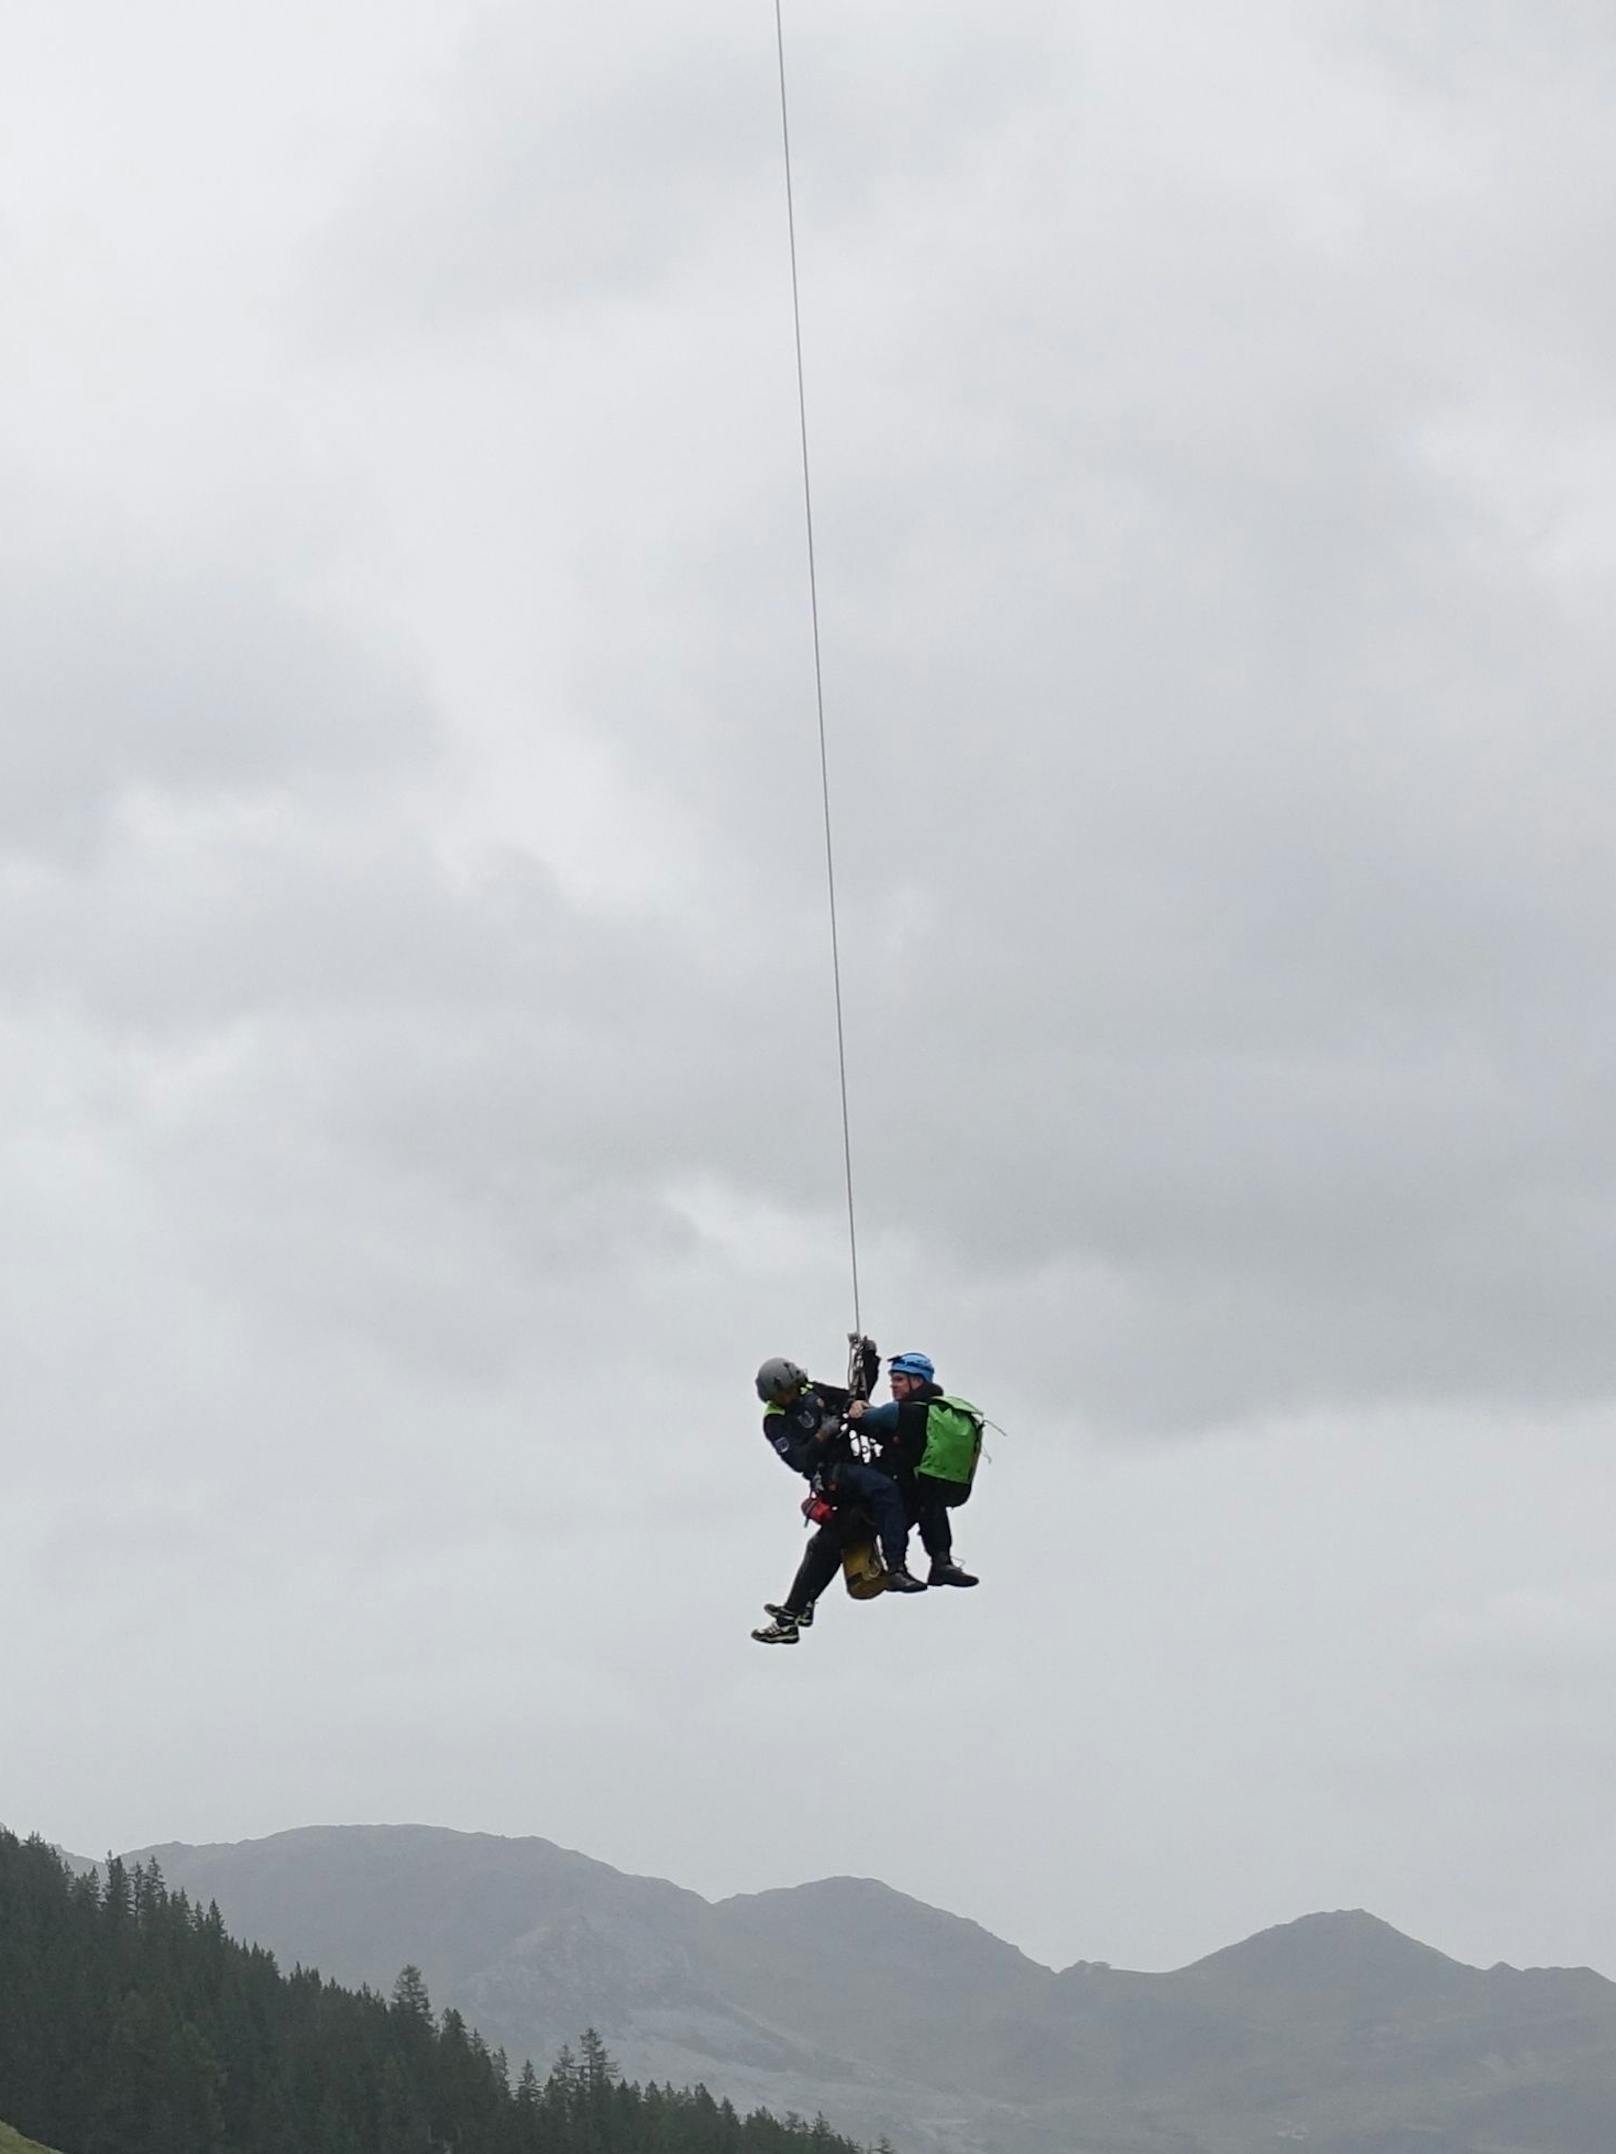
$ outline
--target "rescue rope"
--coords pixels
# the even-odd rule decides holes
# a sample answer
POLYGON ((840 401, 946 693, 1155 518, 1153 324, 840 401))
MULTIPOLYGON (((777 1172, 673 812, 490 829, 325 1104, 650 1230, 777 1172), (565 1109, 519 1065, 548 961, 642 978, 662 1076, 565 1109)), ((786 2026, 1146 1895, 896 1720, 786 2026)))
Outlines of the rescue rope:
POLYGON ((831 802, 824 698, 797 251, 796 244, 782 0, 775 0, 781 115, 800 432, 810 608, 824 826, 826 876, 835 1013, 849 1252, 852 1282, 854 1335, 862 1334, 857 1240, 831 802))

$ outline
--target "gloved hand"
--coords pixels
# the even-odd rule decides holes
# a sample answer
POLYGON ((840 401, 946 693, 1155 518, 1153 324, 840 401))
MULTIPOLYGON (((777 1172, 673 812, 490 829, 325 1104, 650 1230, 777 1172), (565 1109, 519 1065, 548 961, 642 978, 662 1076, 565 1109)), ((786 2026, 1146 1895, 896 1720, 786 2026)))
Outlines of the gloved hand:
POLYGON ((881 1369, 881 1356, 873 1339, 866 1337, 856 1342, 863 1390, 866 1396, 872 1391, 879 1380, 881 1369))

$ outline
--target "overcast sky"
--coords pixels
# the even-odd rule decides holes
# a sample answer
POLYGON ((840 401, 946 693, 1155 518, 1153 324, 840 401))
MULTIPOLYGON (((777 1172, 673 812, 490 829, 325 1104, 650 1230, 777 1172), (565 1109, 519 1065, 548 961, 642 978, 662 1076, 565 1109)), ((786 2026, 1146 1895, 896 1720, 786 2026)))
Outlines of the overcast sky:
POLYGON ((0 1820, 83 1851, 385 1819, 542 1835, 715 1894, 855 1871, 977 1918, 1041 1958, 1166 1967, 1313 1908, 1360 1904, 1465 1959, 1616 1964, 1616 1378, 1612 944, 1616 655, 1616 26, 1605 0, 792 0, 787 23, 866 1320, 886 1348, 922 1347, 1005 1427, 958 1538, 982 1590, 859 1608, 839 1597, 794 1653, 748 1640, 800 1553, 797 1491, 759 1437, 751 1371, 775 1351, 836 1375, 849 1319, 772 12, 766 1, 278 0, 20 0, 0 49, 0 1353, 4 1363, 0 1820))

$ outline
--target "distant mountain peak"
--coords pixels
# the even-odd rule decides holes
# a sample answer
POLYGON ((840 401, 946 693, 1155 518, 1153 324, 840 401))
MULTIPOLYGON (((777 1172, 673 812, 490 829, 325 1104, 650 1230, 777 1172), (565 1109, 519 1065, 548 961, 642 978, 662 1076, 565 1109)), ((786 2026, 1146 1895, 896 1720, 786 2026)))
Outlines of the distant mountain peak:
POLYGON ((1051 1972, 972 1919, 934 1907, 875 1879, 843 1875, 728 1898, 716 1904, 715 1914, 729 1926, 758 1933, 777 1923, 790 1927, 812 1924, 834 1928, 849 1949, 857 1949, 867 1964, 931 1953, 943 1964, 961 1965, 960 1954, 973 1968, 1027 1969, 1047 1978, 1051 1972))
POLYGON ((1254 1987, 1300 1983, 1312 1987, 1359 1986, 1367 1982, 1405 1994, 1411 1988, 1441 1987, 1476 1976, 1477 1971, 1410 1937, 1364 1909, 1314 1912, 1262 1931, 1193 1963, 1182 1974, 1228 1980, 1254 1987))

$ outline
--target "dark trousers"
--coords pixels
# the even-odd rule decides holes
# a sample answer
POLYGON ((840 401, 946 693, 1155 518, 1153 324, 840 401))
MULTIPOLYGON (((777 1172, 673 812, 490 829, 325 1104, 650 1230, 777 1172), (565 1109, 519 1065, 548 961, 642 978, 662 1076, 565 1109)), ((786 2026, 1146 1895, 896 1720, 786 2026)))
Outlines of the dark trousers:
POLYGON ((839 1515, 817 1529, 809 1541, 783 1606, 787 1613, 798 1617, 806 1612, 833 1581, 840 1567, 844 1550, 869 1534, 869 1522, 858 1512, 839 1515))
POLYGON ((834 1502, 854 1504, 868 1513, 874 1525, 884 1563, 888 1569, 902 1569, 906 1564, 909 1523, 904 1499, 896 1480, 876 1467, 846 1460, 837 1462, 827 1477, 827 1490, 834 1502))
POLYGON ((897 1478, 908 1522, 918 1529, 923 1547, 933 1564, 948 1564, 952 1559, 952 1533, 949 1509, 936 1482, 911 1471, 902 1471, 897 1478))
POLYGON ((846 1461, 838 1463, 827 1476, 827 1493, 841 1508, 811 1536, 783 1607, 791 1614, 800 1615, 820 1597, 839 1571, 844 1551, 876 1537, 888 1568, 900 1568, 906 1560, 908 1529, 903 1496, 895 1480, 873 1467, 846 1461))

